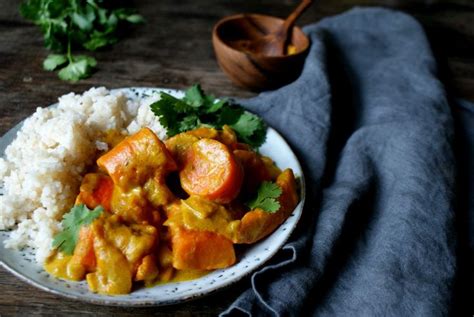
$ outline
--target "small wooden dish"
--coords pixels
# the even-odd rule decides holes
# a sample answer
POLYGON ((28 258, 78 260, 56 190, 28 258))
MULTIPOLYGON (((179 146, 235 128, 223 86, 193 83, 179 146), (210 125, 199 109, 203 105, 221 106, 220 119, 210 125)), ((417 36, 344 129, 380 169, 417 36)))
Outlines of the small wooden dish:
POLYGON ((259 91, 277 88, 296 79, 301 72, 310 44, 309 40, 299 27, 294 26, 291 37, 288 42, 294 49, 294 53, 278 56, 268 56, 257 54, 242 47, 242 42, 255 40, 272 32, 284 23, 284 20, 276 17, 256 14, 239 14, 224 18, 215 25, 212 37, 214 49, 220 68, 238 85, 254 91, 259 91))

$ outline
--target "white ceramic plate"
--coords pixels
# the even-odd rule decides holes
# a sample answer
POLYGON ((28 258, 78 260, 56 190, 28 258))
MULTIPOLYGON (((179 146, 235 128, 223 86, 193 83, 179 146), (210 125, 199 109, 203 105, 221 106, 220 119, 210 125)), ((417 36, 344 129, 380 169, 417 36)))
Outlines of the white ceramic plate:
MULTIPOLYGON (((303 173, 297 158, 281 135, 269 127, 266 140, 260 149, 261 153, 271 157, 280 168, 292 168, 295 174, 300 179, 301 185, 300 202, 288 219, 269 236, 258 243, 237 249, 237 263, 229 268, 214 271, 207 275, 195 280, 160 285, 149 288, 140 288, 127 295, 115 296, 98 295, 90 292, 85 281, 79 282, 66 281, 54 278, 44 271, 42 267, 35 262, 33 250, 29 249, 17 250, 6 249, 3 242, 8 236, 8 232, 0 231, 0 264, 9 271, 23 280, 43 290, 70 298, 103 305, 130 306, 154 306, 174 304, 203 296, 234 283, 251 273, 272 257, 284 244, 294 229, 301 215, 305 198, 305 187, 303 173)), ((169 89, 147 88, 125 88, 115 90, 122 91, 130 98, 140 98, 160 91, 164 91, 178 97, 183 97, 183 92, 169 89)), ((6 147, 12 142, 21 126, 21 122, 0 139, 0 156, 3 156, 6 147)))

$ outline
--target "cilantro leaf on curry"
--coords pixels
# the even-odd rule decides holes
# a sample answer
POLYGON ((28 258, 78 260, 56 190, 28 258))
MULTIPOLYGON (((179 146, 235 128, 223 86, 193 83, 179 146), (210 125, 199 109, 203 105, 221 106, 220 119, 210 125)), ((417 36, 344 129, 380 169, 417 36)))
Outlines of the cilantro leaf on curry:
POLYGON ((53 243, 53 247, 58 249, 62 252, 69 255, 73 254, 78 238, 80 227, 84 225, 88 225, 92 223, 96 218, 100 216, 103 211, 103 207, 99 206, 92 210, 88 209, 84 204, 80 204, 75 206, 67 213, 63 217, 61 225, 63 230, 54 236, 53 243))
POLYGON ((259 208, 265 211, 270 213, 274 213, 278 211, 280 207, 280 203, 277 199, 279 198, 282 193, 282 189, 274 182, 269 182, 265 181, 258 187, 257 197, 249 202, 248 205, 251 209, 259 208))
POLYGON ((218 99, 211 95, 206 95, 199 85, 195 84, 190 88, 186 90, 183 98, 176 98, 164 92, 160 93, 161 99, 150 105, 152 112, 158 117, 160 122, 167 130, 167 135, 170 137, 182 132, 205 126, 220 129, 225 125, 229 125, 236 133, 239 140, 257 148, 262 145, 265 140, 266 130, 267 127, 263 120, 258 116, 246 111, 240 106, 225 99, 218 99))

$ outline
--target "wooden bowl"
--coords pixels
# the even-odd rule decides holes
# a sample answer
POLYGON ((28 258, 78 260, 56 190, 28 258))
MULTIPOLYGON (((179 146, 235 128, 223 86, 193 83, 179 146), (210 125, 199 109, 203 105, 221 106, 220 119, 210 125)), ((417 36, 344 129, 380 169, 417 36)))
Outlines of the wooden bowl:
POLYGON ((289 44, 293 46, 295 50, 294 54, 278 56, 268 56, 257 54, 247 50, 242 49, 237 43, 243 40, 248 40, 252 41, 272 32, 281 25, 283 24, 284 20, 276 17, 256 14, 239 14, 224 18, 217 23, 214 28, 212 37, 214 49, 219 66, 230 78, 235 84, 254 91, 260 91, 268 89, 275 89, 296 79, 301 72, 310 44, 309 39, 298 26, 293 28, 291 40, 289 44))

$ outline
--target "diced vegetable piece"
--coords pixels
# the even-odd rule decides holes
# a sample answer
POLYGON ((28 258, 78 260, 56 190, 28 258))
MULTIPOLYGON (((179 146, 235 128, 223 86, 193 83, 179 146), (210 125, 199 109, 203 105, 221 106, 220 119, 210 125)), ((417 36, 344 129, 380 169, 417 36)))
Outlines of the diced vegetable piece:
POLYGON ((93 209, 100 205, 106 210, 109 211, 111 210, 111 202, 113 191, 114 185, 112 180, 109 176, 102 174, 94 173, 90 173, 85 175, 80 188, 80 192, 76 200, 76 204, 85 204, 88 208, 93 209))
POLYGON ((132 272, 135 272, 144 257, 153 252, 157 245, 158 233, 157 228, 151 225, 137 224, 126 225, 122 224, 117 216, 111 216, 104 221, 104 233, 106 238, 110 243, 121 251, 125 256, 130 265, 132 272))
POLYGON ((295 178, 291 169, 286 169, 277 178, 276 183, 282 188, 282 193, 279 198, 280 208, 276 213, 269 213, 259 209, 258 208, 249 212, 241 219, 241 223, 238 229, 236 238, 234 243, 242 243, 251 244, 261 239, 269 234, 279 226, 289 216, 296 206, 298 202, 298 197, 295 178))
POLYGON ((159 267, 159 272, 158 279, 162 282, 167 282, 171 280, 175 274, 175 270, 172 265, 173 263, 173 254, 168 243, 160 243, 158 250, 158 254, 157 258, 159 267))
POLYGON ((114 214, 119 216, 127 223, 153 223, 153 211, 147 199, 147 194, 145 190, 139 186, 126 191, 117 186, 114 189, 111 205, 111 209, 114 214))
POLYGON ((281 174, 281 170, 275 165, 274 161, 270 158, 265 156, 262 156, 260 157, 265 166, 267 171, 270 175, 271 179, 274 180, 281 174))
POLYGON ((154 177, 149 179, 144 185, 143 188, 146 194, 148 201, 156 208, 166 205, 176 199, 174 195, 168 187, 164 178, 158 178, 154 177))
POLYGON ((186 157, 187 150, 196 142, 200 139, 195 136, 188 133, 180 133, 166 140, 165 143, 166 146, 169 151, 180 167, 184 164, 186 157))
POLYGON ((135 276, 135 281, 151 281, 157 278, 159 273, 158 267, 156 265, 156 261, 155 256, 151 255, 148 255, 143 258, 141 263, 138 267, 137 272, 135 276))
POLYGON ((152 209, 151 214, 150 224, 156 227, 157 228, 161 227, 161 226, 163 222, 162 217, 159 211, 155 210, 153 210, 152 209))
POLYGON ((185 132, 186 133, 195 136, 200 139, 202 138, 206 138, 213 139, 217 138, 219 134, 217 130, 213 128, 201 127, 196 129, 195 129, 185 132))
POLYGON ((284 218, 285 219, 288 217, 297 205, 299 201, 299 196, 298 196, 296 180, 293 173, 292 169, 285 169, 277 178, 276 182, 282 189, 282 193, 279 200, 281 207, 279 212, 281 212, 285 215, 284 218))
POLYGON ((212 139, 201 139, 193 144, 187 153, 184 167, 180 172, 180 180, 183 188, 189 195, 197 195, 221 203, 227 203, 233 200, 239 194, 243 179, 243 169, 226 146, 220 142, 212 139))
POLYGON ((228 126, 229 125, 224 125, 222 129, 219 134, 219 140, 230 148, 232 149, 236 148, 238 143, 237 136, 233 129, 228 126))
POLYGON ((125 190, 127 190, 133 187, 143 185, 150 177, 168 173, 177 169, 177 165, 165 146, 149 128, 144 128, 135 134, 126 138, 115 147, 97 160, 97 165, 107 171, 115 184, 125 190))
POLYGON ((167 267, 164 267, 166 268, 160 270, 159 273, 159 280, 162 282, 169 282, 173 277, 175 273, 175 269, 171 266, 167 267))
MULTIPOLYGON (((71 260, 72 255, 68 255, 62 252, 56 251, 49 257, 47 259, 44 264, 44 269, 50 274, 56 277, 66 279, 73 280, 77 281, 83 279, 84 275, 76 274, 72 277, 69 273, 68 266, 71 260)), ((83 268, 81 267, 78 269, 82 269, 82 272, 84 272, 83 268)))
POLYGON ((174 228, 181 227, 194 230, 214 232, 222 235, 232 240, 234 237, 235 229, 238 225, 239 221, 234 219, 232 214, 224 206, 200 197, 194 195, 185 200, 181 200, 168 209, 168 217, 164 224, 165 226, 174 228))
POLYGON ((106 240, 104 234, 103 225, 100 221, 96 221, 91 226, 94 237, 94 251, 97 262, 97 268, 95 272, 87 274, 86 278, 89 285, 90 290, 102 294, 113 295, 126 294, 130 293, 132 286, 132 275, 129 264, 126 258, 119 249, 106 240))
POLYGON ((79 238, 75 248, 74 253, 71 260, 68 265, 68 272, 71 277, 75 280, 80 280, 84 278, 86 272, 91 272, 95 270, 96 266, 96 259, 93 246, 94 240, 93 232, 89 226, 82 226, 79 232, 79 238))
POLYGON ((172 234, 173 267, 177 269, 183 269, 208 270, 228 267, 235 263, 236 259, 232 241, 218 234, 212 232, 204 231, 189 230, 182 228, 174 228, 172 234))
POLYGON ((257 189, 260 183, 264 181, 268 181, 272 180, 271 176, 266 167, 264 163, 261 159, 259 155, 253 151, 239 150, 234 150, 234 155, 239 161, 243 167, 244 171, 244 179, 242 189, 247 194, 254 193, 257 189))
POLYGON ((160 268, 172 267, 173 257, 172 251, 171 250, 167 243, 164 243, 159 245, 158 250, 158 261, 160 268))

